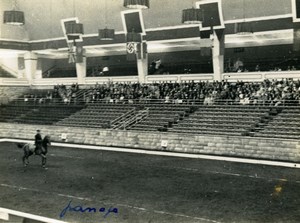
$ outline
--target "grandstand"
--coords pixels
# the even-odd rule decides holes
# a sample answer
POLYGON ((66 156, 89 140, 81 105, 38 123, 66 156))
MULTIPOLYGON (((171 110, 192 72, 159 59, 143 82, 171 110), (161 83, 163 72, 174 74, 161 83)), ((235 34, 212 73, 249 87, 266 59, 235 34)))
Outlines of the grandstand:
POLYGON ((300 166, 300 39, 299 35, 300 7, 298 0, 146 0, 100 1, 52 0, 41 3, 37 0, 0 2, 0 66, 0 169, 4 170, 0 182, 0 222, 94 222, 99 220, 98 209, 108 211, 100 220, 114 222, 299 222, 299 174, 297 170, 300 166), (42 134, 51 136, 52 144, 49 149, 47 169, 40 169, 36 156, 32 156, 30 165, 24 169, 20 161, 22 151, 17 149, 15 144, 32 142, 37 129, 41 130, 42 134), (60 211, 69 201, 86 206, 91 213, 95 204, 99 207, 95 214, 83 213, 79 216, 73 208, 63 219, 60 211), (109 210, 115 206, 115 213, 109 210))

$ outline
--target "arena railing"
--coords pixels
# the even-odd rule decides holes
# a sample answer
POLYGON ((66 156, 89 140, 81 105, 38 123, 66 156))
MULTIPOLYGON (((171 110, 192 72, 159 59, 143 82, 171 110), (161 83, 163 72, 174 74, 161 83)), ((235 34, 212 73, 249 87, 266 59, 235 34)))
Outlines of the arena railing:
MULTIPOLYGON (((139 104, 155 104, 176 105, 180 106, 181 105, 205 105, 210 106, 217 105, 240 106, 258 106, 281 107, 292 106, 299 107, 300 105, 300 100, 287 100, 283 99, 279 101, 275 101, 271 102, 267 100, 251 100, 247 102, 242 100, 238 101, 233 100, 229 99, 216 99, 212 100, 200 99, 154 99, 150 98, 128 99, 111 99, 113 98, 102 99, 86 100, 80 99, 63 101, 61 98, 49 100, 45 99, 41 100, 26 99, 15 99, 9 102, 2 103, 2 105, 7 104, 5 105, 36 106, 82 106, 94 104, 124 104, 128 105, 139 104)), ((1 96, 0 101, 1 103, 1 96)))

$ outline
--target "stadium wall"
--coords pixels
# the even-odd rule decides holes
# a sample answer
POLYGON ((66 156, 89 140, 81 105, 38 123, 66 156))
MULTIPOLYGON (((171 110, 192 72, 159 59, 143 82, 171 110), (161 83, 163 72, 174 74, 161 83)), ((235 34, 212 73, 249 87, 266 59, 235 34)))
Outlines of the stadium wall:
POLYGON ((284 161, 295 162, 300 162, 300 142, 295 140, 274 139, 260 138, 238 137, 203 135, 190 135, 165 133, 112 130, 105 130, 86 128, 79 128, 56 126, 42 126, 5 123, 1 123, 0 137, 7 138, 11 138, 28 139, 33 141, 37 129, 41 129, 43 134, 51 135, 52 141, 59 142, 66 142, 70 143, 109 146, 116 147, 136 148, 148 150, 159 150, 186 153, 212 155, 237 157, 284 161), (66 140, 62 139, 62 134, 65 134, 66 140), (162 147, 163 143, 167 147, 162 147))

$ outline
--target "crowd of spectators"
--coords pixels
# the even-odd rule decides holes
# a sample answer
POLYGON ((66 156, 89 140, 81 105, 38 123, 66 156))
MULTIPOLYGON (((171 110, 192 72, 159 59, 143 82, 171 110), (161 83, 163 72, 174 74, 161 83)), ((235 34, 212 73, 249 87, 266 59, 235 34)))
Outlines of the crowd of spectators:
POLYGON ((58 98, 61 98, 63 103, 68 104, 72 103, 76 104, 77 100, 77 93, 79 90, 79 85, 74 83, 68 88, 64 85, 58 85, 54 86, 54 92, 53 92, 55 96, 58 96, 58 98))
POLYGON ((60 85, 55 85, 53 90, 47 90, 47 92, 45 92, 38 90, 24 95, 24 103, 37 104, 44 104, 61 103, 68 104, 72 103, 76 104, 77 100, 77 93, 79 89, 79 87, 77 83, 75 85, 75 83, 68 87, 62 84, 60 85))
POLYGON ((89 103, 93 103, 98 101, 102 101, 114 103, 121 103, 146 102, 158 100, 167 103, 193 103, 209 105, 216 104, 248 104, 269 105, 273 106, 292 104, 299 104, 300 100, 300 81, 294 81, 291 79, 283 79, 281 80, 266 80, 261 83, 251 83, 240 81, 236 83, 231 83, 226 81, 202 82, 195 82, 193 81, 177 83, 167 82, 162 82, 149 84, 131 83, 115 83, 97 84, 84 93, 84 102, 89 103))
POLYGON ((158 82, 149 84, 133 83, 115 83, 111 82, 103 84, 97 84, 87 89, 83 90, 78 97, 79 88, 78 84, 74 84, 68 87, 64 85, 56 85, 52 91, 48 90, 45 95, 30 94, 24 96, 24 103, 32 102, 36 104, 60 103, 67 104, 90 103, 102 102, 109 103, 132 103, 141 102, 146 103, 151 102, 174 103, 205 104, 203 105, 223 104, 236 105, 240 104, 245 105, 268 105, 272 106, 287 105, 300 105, 300 80, 286 79, 281 80, 266 80, 262 82, 247 82, 239 81, 235 83, 225 81, 201 82, 190 81, 177 83, 171 82, 158 82))
POLYGON ((270 64, 251 64, 246 64, 239 58, 232 64, 231 64, 229 60, 229 63, 225 64, 225 72, 239 72, 237 73, 244 72, 262 72, 260 71, 267 72, 271 72, 290 71, 294 71, 299 70, 299 67, 294 64, 276 64, 278 65, 270 64))

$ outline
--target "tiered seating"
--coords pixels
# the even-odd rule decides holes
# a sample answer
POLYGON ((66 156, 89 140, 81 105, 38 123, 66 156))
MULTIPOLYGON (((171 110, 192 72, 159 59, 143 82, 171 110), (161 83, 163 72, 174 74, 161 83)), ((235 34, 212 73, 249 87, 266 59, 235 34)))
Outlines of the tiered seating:
POLYGON ((25 93, 25 92, 29 91, 29 87, 21 86, 1 86, 0 91, 0 104, 5 104, 12 100, 13 100, 19 97, 25 93))
POLYGON ((161 104, 147 104, 146 103, 145 108, 149 108, 149 115, 147 118, 140 122, 130 127, 132 128, 129 129, 135 130, 154 131, 161 130, 165 130, 169 127, 176 123, 186 115, 188 115, 191 111, 191 106, 187 105, 161 104))
POLYGON ((23 106, 17 105, 7 105, 0 108, 0 115, 1 113, 0 121, 3 122, 28 123, 26 124, 44 124, 49 125, 53 124, 58 121, 67 117, 81 109, 83 107, 77 106, 61 106, 63 105, 48 106, 44 105, 40 106, 22 105, 23 106))
POLYGON ((34 108, 26 113, 25 115, 20 116, 13 121, 20 123, 39 124, 43 124, 50 125, 55 123, 61 120, 82 109, 82 106, 61 106, 63 105, 57 106, 41 106, 34 108))
POLYGON ((271 122, 270 121, 266 127, 261 131, 256 133, 255 136, 264 137, 277 138, 296 139, 300 139, 300 108, 298 107, 285 107, 271 122))
POLYGON ((25 114, 31 110, 33 108, 31 107, 25 106, 21 106, 15 105, 17 106, 10 105, 12 106, 5 105, 0 107, 0 122, 14 122, 14 121, 17 117, 25 114))
POLYGON ((248 133, 255 125, 259 123, 260 119, 265 116, 268 116, 269 109, 251 106, 219 106, 200 106, 198 110, 188 118, 174 126, 174 128, 168 131, 179 133, 200 134, 234 135, 242 135, 248 133))
POLYGON ((86 107, 86 108, 63 120, 57 123, 57 125, 71 126, 78 127, 104 128, 109 128, 112 121, 126 113, 131 110, 135 107, 131 105, 116 104, 112 104, 98 103, 96 104, 91 104, 86 107))

